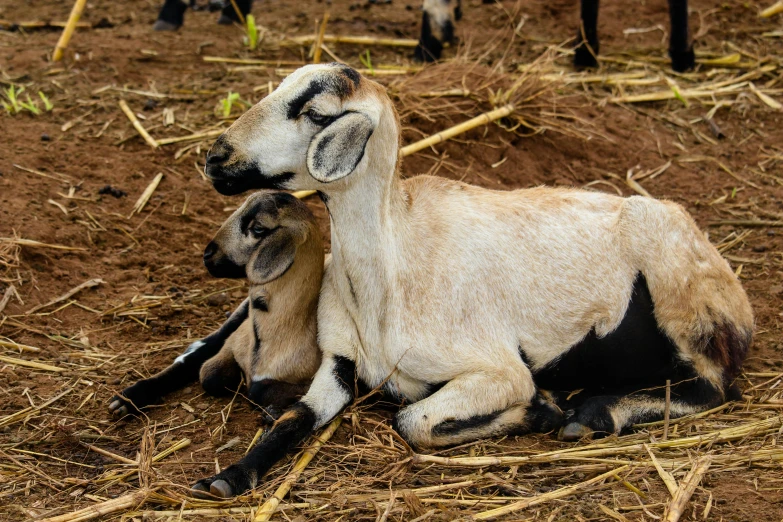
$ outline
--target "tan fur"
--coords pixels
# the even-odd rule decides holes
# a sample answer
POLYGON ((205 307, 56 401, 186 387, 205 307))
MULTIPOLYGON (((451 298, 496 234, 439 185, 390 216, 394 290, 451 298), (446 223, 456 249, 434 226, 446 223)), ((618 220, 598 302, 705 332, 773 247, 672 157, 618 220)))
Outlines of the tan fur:
MULTIPOLYGON (((220 352, 213 358, 222 361, 235 360, 242 370, 247 384, 266 378, 292 383, 307 383, 317 370, 321 360, 316 340, 316 311, 324 260, 322 239, 314 218, 304 204, 279 208, 280 216, 257 215, 266 227, 287 227, 296 231, 297 248, 293 265, 279 278, 265 283, 260 281, 257 272, 252 266, 256 253, 251 256, 246 273, 250 283, 249 296, 251 300, 262 296, 268 305, 267 312, 251 309, 250 316, 227 340, 220 352), (256 336, 261 340, 258 353, 255 352, 256 336)), ((252 195, 226 222, 213 238, 220 248, 220 255, 236 256, 243 240, 237 223, 250 207, 260 198, 267 197, 266 192, 252 195)), ((212 359, 204 365, 210 365, 212 359)))
MULTIPOLYGON (((287 188, 320 190, 328 196, 332 236, 332 263, 326 268, 318 311, 318 334, 326 365, 338 354, 356 362, 359 377, 373 387, 391 376, 386 387, 416 401, 398 414, 398 425, 404 436, 414 444, 425 446, 457 443, 489 432, 485 429, 444 440, 431 434, 440 422, 506 410, 490 428, 496 433, 510 432, 512 424, 523 422, 525 408, 536 392, 530 373, 557 358, 595 329, 599 338, 615 329, 625 315, 637 273, 646 276, 659 325, 677 345, 681 359, 693 362, 696 372, 723 390, 728 371, 718 354, 707 354, 703 345, 720 323, 730 325, 748 338, 753 327, 753 315, 745 293, 730 268, 679 204, 640 197, 625 198, 580 190, 542 187, 505 192, 493 191, 442 178, 422 176, 401 180, 398 171, 399 118, 383 86, 364 78, 354 94, 344 100, 331 95, 316 96, 309 102, 325 115, 361 111, 376 125, 360 162, 351 174, 326 184, 314 180, 303 163, 316 130, 300 118, 292 120, 285 115, 286 104, 314 80, 340 75, 340 67, 320 65, 301 68, 225 133, 222 139, 266 176, 286 171, 296 173, 287 188), (430 383, 449 383, 427 398, 430 383), (531 369, 519 358, 519 345, 531 360, 531 369)), ((304 402, 316 411, 319 426, 341 409, 339 387, 329 381, 330 370, 322 365, 304 402)))

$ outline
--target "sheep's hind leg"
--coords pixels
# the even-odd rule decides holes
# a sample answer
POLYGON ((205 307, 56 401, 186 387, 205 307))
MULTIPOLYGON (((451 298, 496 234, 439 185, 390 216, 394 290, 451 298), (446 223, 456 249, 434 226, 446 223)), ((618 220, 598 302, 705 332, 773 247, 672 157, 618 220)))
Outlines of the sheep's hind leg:
MULTIPOLYGON (((575 441, 585 437, 602 437, 612 434, 619 434, 634 424, 658 421, 664 419, 665 405, 665 386, 626 395, 602 395, 589 397, 578 407, 567 412, 565 421, 558 435, 559 440, 575 441)), ((704 378, 694 375, 693 377, 670 385, 670 419, 706 410, 719 405, 725 400, 724 391, 704 378)))
POLYGON ((449 382, 434 394, 401 410, 395 418, 394 427, 412 446, 421 448, 450 446, 492 436, 521 434, 531 432, 549 432, 561 426, 562 412, 546 395, 536 390, 528 373, 526 379, 518 379, 488 374, 476 374, 461 376, 449 382))

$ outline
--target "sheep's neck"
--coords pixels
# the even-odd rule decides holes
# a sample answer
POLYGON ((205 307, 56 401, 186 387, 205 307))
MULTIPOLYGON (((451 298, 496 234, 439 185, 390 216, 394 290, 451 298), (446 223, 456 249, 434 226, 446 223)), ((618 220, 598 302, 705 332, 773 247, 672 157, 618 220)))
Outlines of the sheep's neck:
POLYGON ((362 313, 363 317, 371 317, 374 308, 382 306, 386 288, 393 278, 388 260, 398 248, 400 239, 399 230, 405 227, 407 205, 397 172, 398 150, 397 130, 395 126, 384 133, 376 133, 366 149, 367 159, 359 169, 350 175, 354 177, 351 183, 331 193, 327 192, 327 206, 330 212, 333 267, 349 280, 351 296, 347 296, 362 313))

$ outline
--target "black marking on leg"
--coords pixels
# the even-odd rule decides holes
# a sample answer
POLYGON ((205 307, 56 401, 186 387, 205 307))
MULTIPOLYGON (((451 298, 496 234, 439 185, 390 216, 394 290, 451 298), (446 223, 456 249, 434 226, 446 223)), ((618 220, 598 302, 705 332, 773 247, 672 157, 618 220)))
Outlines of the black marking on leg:
POLYGON ((422 62, 433 62, 441 58, 443 43, 434 36, 431 29, 429 14, 425 11, 422 16, 422 28, 419 42, 414 52, 414 60, 422 62))
POLYGON ((334 356, 334 365, 333 374, 340 386, 350 396, 349 403, 356 395, 357 379, 356 366, 355 362, 343 356, 334 356))
POLYGON ((255 487, 260 479, 272 466, 300 444, 304 439, 313 433, 315 427, 316 417, 312 409, 302 402, 298 402, 291 409, 278 419, 272 428, 252 450, 246 456, 217 475, 200 481, 193 487, 195 495, 207 490, 213 495, 223 497, 235 496, 255 487), (219 482, 219 487, 213 487, 214 482, 219 482))
POLYGON ((446 436, 455 435, 463 431, 486 426, 496 420, 503 410, 492 413, 477 415, 464 419, 455 419, 443 421, 435 425, 432 429, 433 435, 440 436, 446 436))
POLYGON ((541 368, 532 369, 535 383, 540 388, 551 390, 573 390, 581 388, 596 390, 630 387, 634 389, 657 385, 671 378, 673 382, 692 376, 691 368, 677 357, 678 349, 672 340, 660 330, 654 315, 654 305, 644 276, 640 273, 635 280, 629 305, 624 317, 616 329, 600 339, 593 330, 582 340, 556 359, 541 368))

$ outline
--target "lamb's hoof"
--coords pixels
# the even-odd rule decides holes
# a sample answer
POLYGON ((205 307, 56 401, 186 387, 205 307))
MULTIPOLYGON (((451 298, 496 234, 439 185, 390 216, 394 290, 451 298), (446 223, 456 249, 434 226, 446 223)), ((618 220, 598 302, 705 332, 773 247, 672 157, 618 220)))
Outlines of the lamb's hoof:
POLYGON ((116 418, 121 418, 126 416, 130 414, 131 410, 127 402, 121 397, 115 396, 110 403, 108 407, 109 412, 116 418))
POLYGON ((215 496, 211 493, 209 485, 202 481, 193 485, 190 490, 193 497, 205 500, 215 500, 215 496))
POLYGON ((221 15, 217 22, 220 25, 232 25, 239 22, 236 19, 229 16, 225 14, 221 14, 221 15))
POLYGON ((180 25, 175 24, 162 20, 157 20, 154 25, 153 28, 154 31, 177 31, 180 27, 180 25))
POLYGON ((670 56, 672 60, 672 69, 677 72, 684 72, 694 68, 695 66, 695 56, 693 48, 687 49, 689 50, 676 52, 674 51, 670 51, 670 56))
POLYGON ((558 440, 562 441, 573 442, 578 441, 584 438, 591 438, 594 432, 589 428, 577 422, 572 422, 561 428, 558 434, 558 440))
POLYGON ((587 45, 582 44, 575 50, 574 61, 575 68, 595 68, 599 66, 596 57, 587 45))
POLYGON ((222 498, 230 498, 234 496, 231 486, 225 480, 218 479, 213 482, 210 486, 210 494, 215 497, 222 498))

